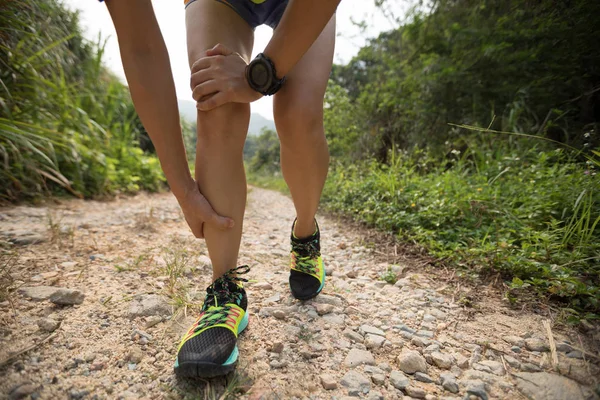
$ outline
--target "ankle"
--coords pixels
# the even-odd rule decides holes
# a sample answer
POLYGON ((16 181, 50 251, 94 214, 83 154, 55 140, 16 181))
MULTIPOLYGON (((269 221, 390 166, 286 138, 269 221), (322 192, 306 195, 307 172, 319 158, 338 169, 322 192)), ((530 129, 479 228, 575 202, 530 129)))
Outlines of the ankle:
POLYGON ((316 220, 313 218, 306 221, 296 220, 294 226, 293 233, 296 238, 301 239, 309 237, 316 233, 317 229, 316 220))

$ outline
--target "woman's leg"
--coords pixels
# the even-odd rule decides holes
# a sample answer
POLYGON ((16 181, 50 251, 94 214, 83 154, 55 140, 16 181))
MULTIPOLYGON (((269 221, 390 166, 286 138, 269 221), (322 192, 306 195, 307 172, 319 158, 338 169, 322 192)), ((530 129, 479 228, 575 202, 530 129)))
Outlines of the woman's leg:
MULTIPOLYGON (((236 266, 241 238, 246 195, 246 183, 243 162, 243 149, 250 117, 250 104, 230 103, 208 112, 198 112, 197 123, 197 140, 195 172, 200 191, 207 199, 218 214, 232 218, 236 224, 230 231, 217 230, 208 224, 204 224, 204 232, 209 253, 213 266, 213 281, 236 266)), ((204 56, 205 51, 220 43, 237 52, 248 61, 250 57, 253 43, 253 30, 238 14, 225 4, 212 0, 196 0, 186 8, 186 18, 188 53, 190 65, 204 56)))
POLYGON ((275 95, 274 102, 275 121, 281 144, 281 165, 284 178, 290 190, 297 214, 297 221, 294 228, 294 234, 300 238, 312 235, 315 231, 314 219, 328 171, 329 155, 323 127, 323 100, 332 65, 335 39, 335 15, 309 50, 288 75, 283 88, 275 95))

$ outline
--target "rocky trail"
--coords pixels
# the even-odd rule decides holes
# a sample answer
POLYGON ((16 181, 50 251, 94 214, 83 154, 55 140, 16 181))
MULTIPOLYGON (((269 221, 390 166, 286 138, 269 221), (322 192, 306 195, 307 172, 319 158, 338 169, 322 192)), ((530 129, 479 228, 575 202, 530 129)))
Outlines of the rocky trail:
POLYGON ((67 200, 39 207, 19 206, 0 209, 0 240, 4 249, 0 263, 0 398, 17 399, 339 399, 512 399, 563 400, 598 399, 599 354, 600 331, 589 323, 582 332, 553 323, 548 314, 509 308, 492 286, 449 283, 414 257, 398 257, 385 246, 366 240, 367 234, 331 217, 321 216, 322 248, 328 275, 324 292, 312 301, 300 302, 291 297, 288 287, 289 228, 294 215, 291 200, 277 193, 251 187, 239 263, 251 266, 246 286, 249 298, 250 326, 239 339, 240 360, 236 374, 211 380, 176 380, 172 369, 179 339, 193 321, 212 274, 204 242, 193 238, 171 194, 141 194, 108 202, 67 200), (380 278, 388 270, 399 278, 394 285, 380 278))

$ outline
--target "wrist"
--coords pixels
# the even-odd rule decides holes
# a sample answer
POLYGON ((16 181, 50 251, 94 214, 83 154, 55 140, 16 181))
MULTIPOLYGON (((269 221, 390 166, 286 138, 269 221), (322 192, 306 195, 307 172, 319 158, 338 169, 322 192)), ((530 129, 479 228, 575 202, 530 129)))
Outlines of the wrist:
POLYGON ((281 80, 278 76, 274 63, 269 57, 262 53, 259 53, 257 57, 248 64, 245 71, 245 74, 248 85, 254 90, 264 95, 273 95, 282 87, 285 81, 285 75, 281 80))
POLYGON ((184 201, 188 198, 190 194, 198 190, 196 181, 189 175, 187 178, 180 182, 178 182, 172 185, 170 184, 171 191, 180 203, 184 201))

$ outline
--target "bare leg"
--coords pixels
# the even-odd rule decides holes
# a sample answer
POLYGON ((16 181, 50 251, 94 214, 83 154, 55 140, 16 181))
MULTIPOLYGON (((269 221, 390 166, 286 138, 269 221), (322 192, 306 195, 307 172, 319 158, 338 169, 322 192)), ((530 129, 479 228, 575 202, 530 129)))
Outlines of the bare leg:
POLYGON ((287 76, 287 80, 282 90, 275 95, 274 104, 275 121, 281 144, 281 163, 283 176, 290 190, 295 206, 297 217, 294 233, 297 237, 307 237, 315 232, 314 217, 318 207, 321 194, 327 175, 329 160, 329 154, 323 126, 323 99, 332 65, 335 37, 335 15, 309 50, 287 76))
MULTIPOLYGON (((243 163, 243 148, 249 122, 250 112, 249 104, 230 103, 208 112, 198 112, 197 125, 198 136, 195 169, 196 178, 201 192, 208 200, 218 214, 233 218, 235 225, 230 231, 222 231, 205 224, 204 232, 209 253, 213 266, 213 280, 221 276, 230 269, 236 267, 241 238, 246 197, 246 181, 243 163)), ((253 32, 249 25, 227 5, 211 0, 198 0, 188 6, 186 10, 187 41, 190 66, 204 55, 205 51, 220 43, 237 52, 249 61, 254 38, 253 32)))

